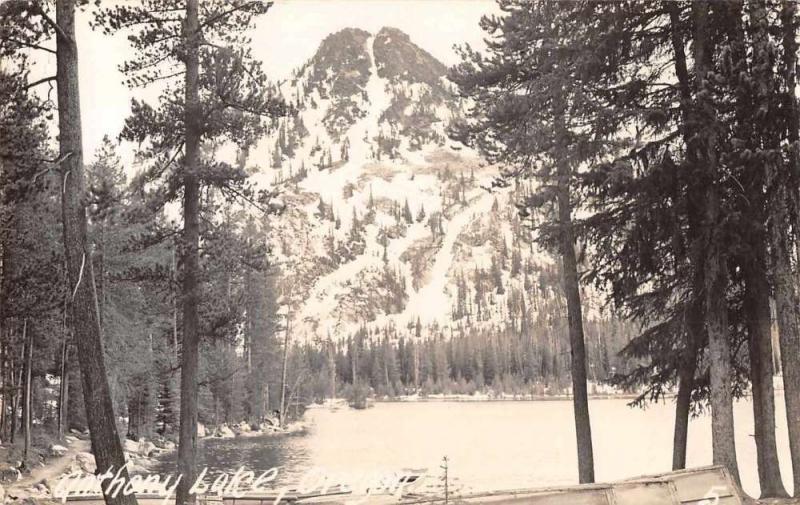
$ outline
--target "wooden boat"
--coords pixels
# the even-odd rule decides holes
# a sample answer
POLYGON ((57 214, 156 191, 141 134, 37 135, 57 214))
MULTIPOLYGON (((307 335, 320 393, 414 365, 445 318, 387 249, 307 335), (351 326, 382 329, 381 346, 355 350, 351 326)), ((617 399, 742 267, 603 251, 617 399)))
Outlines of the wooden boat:
MULTIPOLYGON (((451 501, 458 504, 526 505, 743 505, 741 493, 725 468, 721 466, 708 466, 660 474, 644 476, 617 482, 604 484, 590 484, 553 488, 484 493, 457 497, 451 501)), ((422 499, 412 502, 404 502, 403 505, 443 502, 440 496, 436 500, 422 499)))
MULTIPOLYGON (((660 474, 638 477, 618 482, 545 488, 489 492, 449 497, 449 502, 462 505, 484 504, 499 505, 709 505, 743 505, 741 493, 725 468, 720 466, 708 466, 660 474)), ((198 505, 273 505, 278 501, 282 504, 344 505, 349 502, 358 501, 367 505, 386 505, 398 502, 397 497, 389 495, 377 495, 365 497, 354 496, 346 489, 332 488, 320 493, 289 493, 280 497, 275 493, 247 494, 241 497, 223 496, 198 496, 198 505)), ((443 504, 444 496, 427 496, 405 495, 399 501, 401 505, 443 504)), ((66 502, 76 505, 103 505, 102 496, 88 497, 69 497, 66 502)), ((140 505, 163 505, 165 497, 157 495, 136 495, 140 505)), ((169 498, 168 504, 175 499, 169 498)))
POLYGON ((708 467, 695 468, 676 471, 661 475, 652 475, 631 479, 626 482, 636 482, 643 479, 653 479, 666 481, 674 486, 676 498, 675 504, 700 504, 704 503, 719 505, 743 505, 742 492, 731 477, 727 469, 721 466, 706 466, 708 467))

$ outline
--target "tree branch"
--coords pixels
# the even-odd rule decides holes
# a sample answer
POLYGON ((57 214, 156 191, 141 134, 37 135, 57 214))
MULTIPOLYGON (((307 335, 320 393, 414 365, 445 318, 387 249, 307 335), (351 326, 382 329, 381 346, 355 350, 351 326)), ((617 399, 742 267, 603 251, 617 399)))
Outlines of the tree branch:
MULTIPOLYGON (((210 25, 219 20, 235 12, 243 10, 257 4, 264 3, 260 0, 253 0, 230 9, 210 18, 202 23, 199 28, 200 29, 210 25)), ((272 1, 266 2, 268 8, 272 6, 272 1)))
POLYGON ((245 202, 248 203, 261 212, 266 215, 270 214, 269 210, 260 205, 260 204, 251 198, 237 190, 233 188, 229 185, 223 185, 219 187, 221 191, 226 192, 226 191, 231 193, 245 202))
POLYGON ((59 37, 68 42, 73 42, 72 38, 68 36, 61 26, 46 13, 38 2, 33 4, 34 9, 39 15, 44 20, 54 29, 59 37))
POLYGON ((12 43, 25 47, 33 49, 40 50, 48 52, 52 54, 56 54, 56 51, 53 49, 39 45, 40 44, 29 43, 21 40, 8 38, 6 41, 12 43))
POLYGON ((56 80, 56 76, 50 76, 43 78, 28 84, 25 87, 26 90, 30 89, 38 85, 48 82, 56 80))

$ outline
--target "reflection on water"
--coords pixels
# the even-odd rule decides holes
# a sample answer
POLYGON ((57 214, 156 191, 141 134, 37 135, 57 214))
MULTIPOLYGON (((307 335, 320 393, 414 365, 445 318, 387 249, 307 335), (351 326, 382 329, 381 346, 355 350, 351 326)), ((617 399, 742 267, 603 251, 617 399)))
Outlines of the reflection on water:
MULTIPOLYGON (((307 438, 302 435, 272 435, 268 436, 239 437, 226 439, 208 438, 200 439, 198 446, 198 471, 203 468, 208 468, 207 481, 224 472, 231 474, 242 466, 259 474, 274 467, 281 467, 274 481, 275 485, 286 485, 298 481, 305 469, 311 466, 307 448, 307 438)), ((163 474, 176 474, 176 451, 161 460, 153 471, 163 474)))
MULTIPOLYGON (((366 474, 390 474, 409 468, 426 468, 436 480, 442 473, 439 467, 444 456, 449 457, 449 474, 455 487, 470 491, 537 487, 577 483, 577 465, 571 401, 520 402, 450 402, 382 403, 366 410, 338 409, 311 409, 305 414, 311 428, 306 435, 227 439, 206 439, 200 442, 200 466, 208 466, 211 474, 222 471, 232 472, 242 465, 257 472, 282 465, 277 481, 282 485, 295 483, 312 468, 325 471, 339 479, 360 479, 366 474)), ((628 408, 625 400, 592 400, 590 404, 597 480, 607 481, 670 470, 674 416, 674 402, 652 405, 645 410, 628 408)), ((743 401, 735 404, 737 450, 744 487, 751 494, 757 494, 758 488, 751 402, 743 401)), ((710 417, 704 415, 690 423, 687 463, 690 467, 711 464, 710 417)), ((791 473, 783 398, 778 396, 776 403, 777 436, 782 470, 787 487, 791 489, 791 473)), ((161 471, 174 472, 174 463, 163 467, 161 471)))

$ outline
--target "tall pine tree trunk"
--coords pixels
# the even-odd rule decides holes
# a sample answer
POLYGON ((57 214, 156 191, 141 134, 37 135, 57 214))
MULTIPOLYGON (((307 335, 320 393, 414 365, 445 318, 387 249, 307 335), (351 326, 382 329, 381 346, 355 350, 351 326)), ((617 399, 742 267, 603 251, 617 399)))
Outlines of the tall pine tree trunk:
POLYGON ((67 414, 68 410, 67 407, 69 383, 68 377, 69 369, 68 365, 69 353, 69 347, 65 339, 62 349, 60 373, 60 380, 58 406, 57 430, 59 439, 63 439, 66 431, 68 418, 67 414))
POLYGON ((757 244, 753 244, 758 253, 756 260, 745 264, 745 316, 748 335, 754 418, 755 439, 757 452, 758 472, 762 498, 788 496, 782 481, 779 464, 775 428, 775 399, 774 395, 769 298, 770 294, 766 274, 766 237, 759 235, 757 244))
MULTIPOLYGON (((248 400, 251 406, 250 413, 250 422, 256 424, 261 422, 265 415, 264 407, 265 390, 268 379, 268 347, 269 322, 268 291, 269 287, 267 273, 254 269, 246 274, 245 278, 246 314, 245 338, 249 343, 249 349, 253 366, 248 374, 249 380, 252 388, 248 400)), ((263 238, 257 228, 248 226, 247 231, 255 235, 252 238, 262 242, 263 238)))
MULTIPOLYGON (((2 383, 2 390, 0 390, 0 401, 2 402, 0 410, 0 439, 5 439, 6 414, 9 403, 9 382, 7 379, 7 364, 6 360, 8 345, 8 341, 5 330, 5 307, 7 302, 5 294, 6 280, 7 271, 6 268, 7 247, 5 242, 7 237, 6 232, 0 231, 0 380, 2 383)), ((1 230, 5 227, 5 218, 0 222, 1 230)), ((2 164, 0 164, 0 175, 2 175, 2 164)))
POLYGON ((59 389, 58 404, 57 434, 59 439, 63 439, 66 427, 66 404, 68 392, 68 363, 69 349, 68 344, 67 321, 68 299, 65 290, 65 295, 62 319, 62 346, 60 362, 60 371, 59 375, 60 379, 59 389))
POLYGON ((12 373, 13 393, 11 405, 11 415, 10 438, 12 443, 15 441, 17 430, 18 417, 20 405, 20 392, 22 391, 23 369, 22 364, 24 361, 24 346, 23 344, 20 356, 19 361, 15 363, 12 360, 12 373))
POLYGON ((0 332, 0 379, 2 382, 2 393, 0 393, 0 401, 2 401, 0 412, 0 440, 5 439, 5 432, 7 413, 8 397, 7 393, 8 389, 7 368, 6 358, 7 350, 7 344, 3 334, 0 332))
MULTIPOLYGON (((64 241, 71 300, 73 328, 77 346, 83 383, 84 400, 90 432, 92 450, 99 470, 104 471, 111 467, 119 469, 126 463, 117 431, 105 365, 91 257, 91 248, 87 238, 87 228, 79 88, 77 43, 75 37, 75 0, 56 0, 56 22, 59 32, 56 38, 57 62, 57 87, 60 154, 64 171, 62 205, 64 241)), ((124 496, 120 493, 115 497, 105 495, 107 505, 136 505, 135 496, 124 496)), ((122 469, 121 476, 128 479, 127 470, 122 469)))
MULTIPOLYGON (((766 218, 764 192, 764 173, 760 166, 745 165, 742 179, 747 197, 735 201, 746 205, 742 210, 749 247, 743 252, 739 262, 744 280, 744 314, 748 340, 758 472, 762 497, 787 497, 781 476, 776 445, 771 330, 771 317, 769 303, 770 292, 768 280, 766 218)), ((761 84, 753 95, 745 82, 738 82, 741 78, 733 77, 736 91, 736 135, 742 139, 758 139, 758 134, 764 135, 768 128, 756 126, 755 131, 748 107, 751 102, 767 105, 773 100, 770 90, 775 80, 767 54, 769 50, 768 22, 765 3, 757 0, 750 3, 748 10, 753 57, 750 79, 761 84)), ((728 4, 730 46, 731 74, 739 77, 748 68, 745 29, 743 25, 742 5, 736 1, 728 4)), ((757 140, 753 146, 756 151, 759 144, 757 140)))
MULTIPOLYGON (((701 217, 701 195, 697 188, 689 188, 686 205, 688 214, 690 253, 684 261, 694 262, 689 304, 686 312, 684 349, 681 356, 678 371, 678 389, 673 440, 673 470, 683 469, 686 465, 689 421, 699 349, 705 337, 704 328, 703 298, 704 284, 703 271, 699 264, 701 253, 698 240, 701 217)), ((674 54, 675 70, 679 85, 682 126, 682 137, 688 153, 690 168, 696 166, 696 160, 689 148, 693 133, 691 125, 692 104, 691 83, 687 65, 679 3, 667 1, 666 5, 670 18, 671 41, 674 54)))
POLYGON ((171 289, 172 299, 172 343, 175 362, 177 364, 179 358, 178 349, 178 298, 176 285, 178 277, 177 272, 176 250, 173 246, 172 255, 172 267, 171 271, 172 277, 171 289))
MULTIPOLYGON (((673 439, 673 459, 672 470, 685 469, 687 449, 689 421, 691 409, 692 394, 695 386, 695 376, 697 365, 699 343, 702 336, 703 317, 702 306, 702 300, 696 298, 690 301, 690 306, 687 311, 685 338, 685 348, 682 354, 678 371, 678 391, 676 401, 676 409, 673 439)), ((691 296, 699 296, 695 290, 691 296)), ((699 280, 702 284, 702 275, 699 280)))
POLYGON ((793 466, 794 488, 796 497, 800 492, 800 368, 796 359, 800 354, 800 332, 797 315, 798 298, 794 283, 789 257, 788 216, 786 205, 786 189, 783 183, 777 182, 775 177, 771 177, 770 185, 774 192, 770 199, 770 226, 772 261, 772 274, 779 332, 784 385, 784 391, 791 458, 793 466))
POLYGON ((712 32, 709 20, 709 1, 699 0, 692 4, 692 16, 694 23, 694 41, 696 96, 707 97, 696 101, 696 116, 702 135, 693 149, 697 150, 703 183, 706 188, 706 197, 704 205, 704 224, 706 229, 703 240, 704 254, 705 313, 709 344, 710 387, 711 391, 713 463, 726 466, 734 480, 739 483, 739 476, 734 436, 734 425, 731 383, 730 345, 728 332, 727 301, 728 273, 722 240, 721 197, 718 185, 717 141, 715 128, 716 116, 714 105, 707 96, 709 92, 707 84, 708 74, 712 70, 713 52, 712 32))
POLYGON ((705 259, 706 289, 705 303, 706 309, 706 320, 709 342, 710 390, 712 415, 712 433, 713 463, 726 466, 734 479, 739 483, 739 478, 734 435, 733 403, 731 385, 731 353, 728 332, 728 324, 726 292, 728 280, 725 261, 718 235, 720 231, 712 229, 719 226, 719 195, 715 187, 708 192, 708 208, 706 214, 707 221, 712 228, 707 234, 707 247, 705 259))
POLYGON ((279 421, 281 426, 284 426, 286 405, 285 404, 286 383, 287 375, 288 351, 290 324, 290 319, 291 315, 290 312, 287 316, 287 320, 284 338, 283 349, 281 380, 280 402, 279 421))
POLYGON ((572 228, 569 175, 569 167, 563 162, 559 165, 558 182, 558 212, 561 240, 562 271, 568 317, 568 326, 571 348, 571 369, 573 392, 573 403, 577 443, 579 474, 580 483, 594 483, 593 450, 588 402, 585 344, 582 320, 582 311, 575 251, 575 241, 572 228))
POLYGON ((30 451, 31 443, 31 431, 32 423, 31 408, 32 404, 31 399, 31 392, 33 345, 32 332, 28 330, 28 319, 24 318, 23 324, 24 360, 24 374, 22 415, 23 431, 23 464, 27 467, 27 462, 30 451))
MULTIPOLYGON (((770 211, 773 260, 773 285, 779 331, 780 353, 784 383, 784 391, 791 458, 793 470, 794 496, 800 496, 800 369, 796 360, 800 353, 800 335, 798 325, 798 301, 789 261, 789 243, 786 223, 788 218, 786 204, 786 188, 779 182, 774 186, 778 193, 777 198, 770 198, 770 211)), ((790 145, 790 180, 795 190, 800 179, 800 157, 798 141, 800 121, 796 92, 796 74, 798 43, 796 39, 797 31, 797 7, 793 1, 784 0, 781 15, 784 37, 783 41, 784 57, 783 66, 787 99, 787 128, 790 145)), ((793 217, 799 221, 798 216, 793 217)))
POLYGON ((199 92, 199 53, 200 33, 198 0, 187 0, 184 28, 186 40, 185 119, 184 201, 183 206, 184 218, 182 275, 183 331, 181 353, 181 380, 180 421, 178 459, 178 470, 182 477, 176 492, 176 504, 181 505, 194 502, 195 497, 189 493, 196 477, 198 402, 199 320, 198 312, 199 294, 199 213, 200 186, 199 181, 200 145, 203 125, 199 92))

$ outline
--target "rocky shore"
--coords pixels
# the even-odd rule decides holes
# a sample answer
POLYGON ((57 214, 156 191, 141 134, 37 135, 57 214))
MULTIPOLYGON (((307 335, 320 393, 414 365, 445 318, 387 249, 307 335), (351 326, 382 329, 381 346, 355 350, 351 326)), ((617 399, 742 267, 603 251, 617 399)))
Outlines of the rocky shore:
MULTIPOLYGON (((45 502, 53 499, 53 493, 60 479, 70 475, 90 475, 96 472, 96 461, 90 450, 88 434, 74 431, 64 439, 63 444, 53 444, 49 447, 40 464, 25 472, 21 471, 19 462, 0 464, 0 503, 45 502)), ((175 450, 177 446, 173 441, 160 437, 151 439, 125 440, 123 446, 128 470, 131 475, 148 474, 157 463, 159 458, 175 450)), ((227 439, 241 437, 273 436, 304 433, 308 427, 304 422, 289 423, 286 427, 280 427, 275 424, 266 422, 254 427, 247 423, 229 425, 223 424, 210 429, 198 423, 198 438, 212 439, 227 439)))

